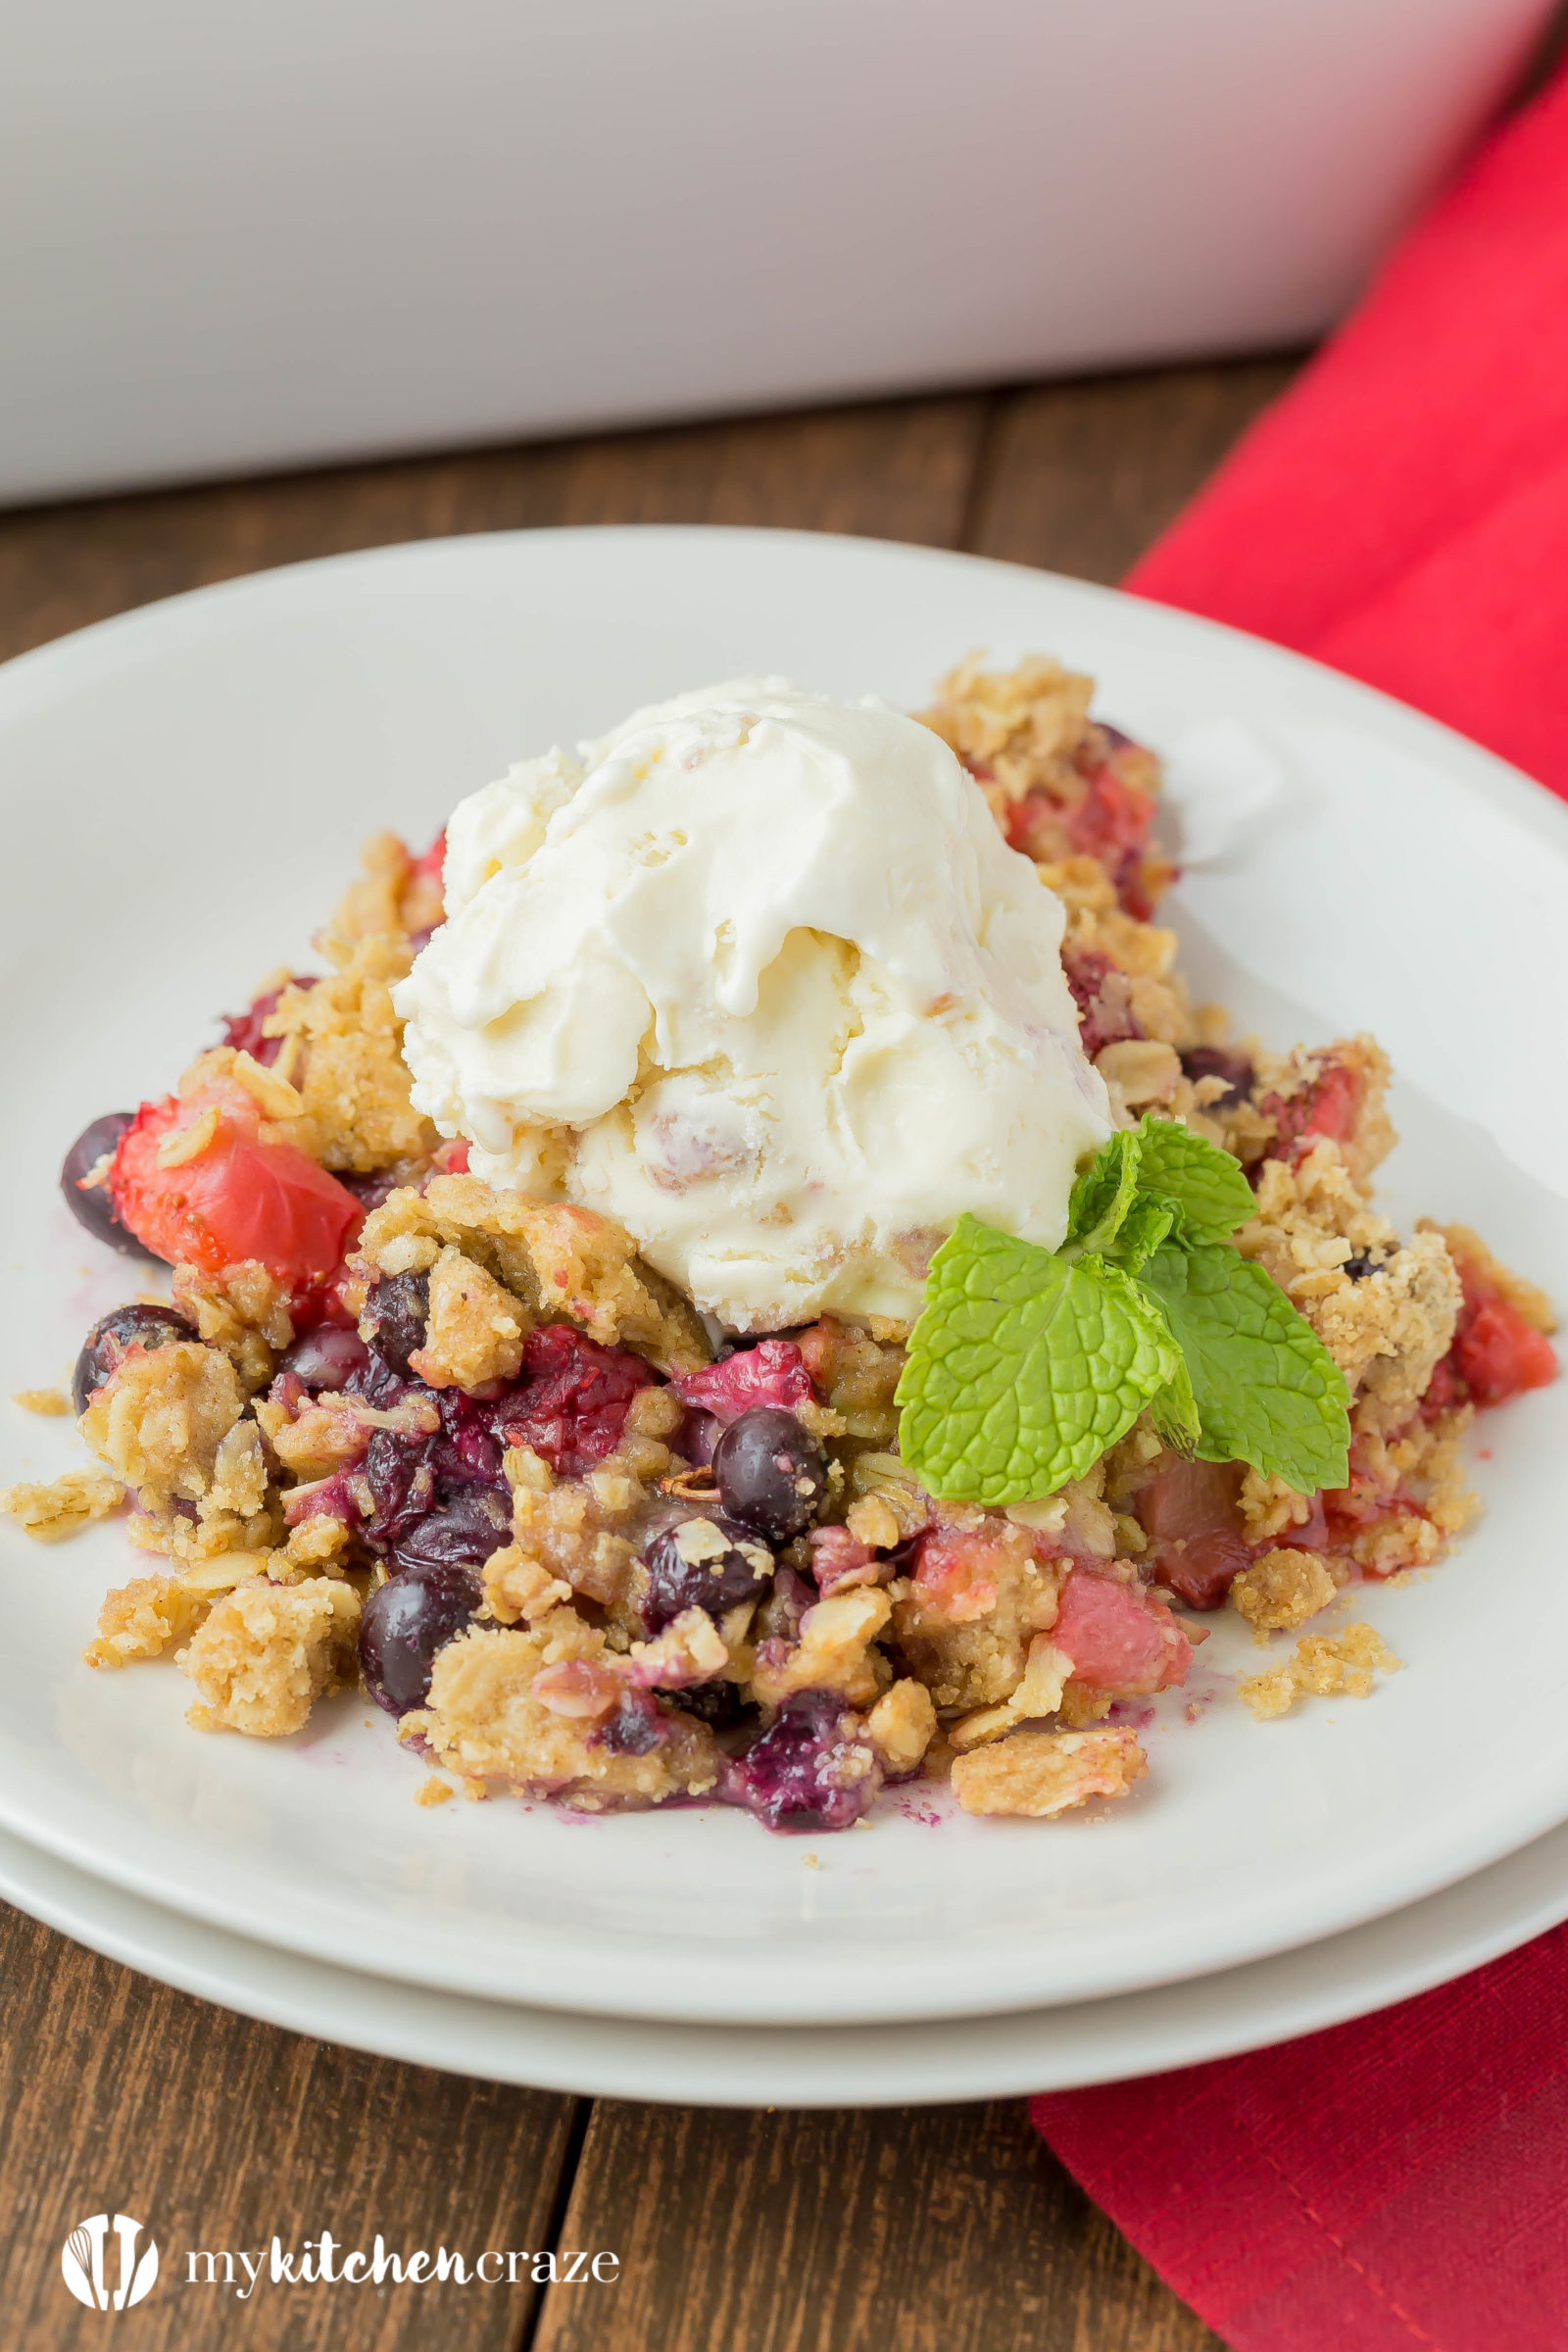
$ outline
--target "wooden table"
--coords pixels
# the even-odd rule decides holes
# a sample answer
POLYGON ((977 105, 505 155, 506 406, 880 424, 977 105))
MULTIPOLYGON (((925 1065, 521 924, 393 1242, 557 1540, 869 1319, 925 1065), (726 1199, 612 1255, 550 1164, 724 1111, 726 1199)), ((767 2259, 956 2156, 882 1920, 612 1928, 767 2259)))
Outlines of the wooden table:
MULTIPOLYGON (((12 2352, 65 2352, 121 2340, 141 2352, 330 2348, 342 2352, 1193 2352, 1217 2340, 1169 2293, 1034 2138, 1021 2103, 866 2113, 728 2112, 649 2107, 498 2087, 377 2060, 251 2023, 146 1981, 0 1906, 3 2047, 0 2051, 0 2342, 12 2352), (183 2282, 186 2248, 293 2246, 328 2228, 340 2243, 614 2251, 616 2283, 259 2286, 249 2300, 183 2282), (74 2224, 107 2207, 142 2217, 162 2244, 166 2276, 135 2314, 109 2321, 74 2303, 61 2283, 60 2249, 74 2224)), ((143 496, 0 516, 0 658, 144 601, 280 563, 397 540, 526 525, 682 521, 806 527, 961 548, 1109 581, 1124 571, 1293 369, 1268 362, 710 424, 143 496)))

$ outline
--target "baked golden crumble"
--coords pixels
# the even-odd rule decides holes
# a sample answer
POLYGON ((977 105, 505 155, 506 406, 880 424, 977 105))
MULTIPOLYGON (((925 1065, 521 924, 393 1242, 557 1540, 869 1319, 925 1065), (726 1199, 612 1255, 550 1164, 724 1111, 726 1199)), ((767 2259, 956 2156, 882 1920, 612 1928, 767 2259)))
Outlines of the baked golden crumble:
POLYGON ((49 1388, 17 1392, 13 1394, 13 1401, 23 1410, 46 1418, 69 1417, 73 1410, 72 1401, 62 1389, 49 1388))
POLYGON ((48 1543, 64 1540, 119 1509, 126 1499, 124 1483, 92 1468, 70 1470, 48 1483, 22 1482, 0 1492, 0 1509, 17 1521, 26 1534, 36 1541, 48 1543))
POLYGON ((1096 1797, 1121 1797, 1148 1773, 1147 1761, 1140 1741, 1130 1730, 1113 1729, 1102 1731, 1021 1730, 955 1760, 951 1782, 961 1808, 973 1814, 1049 1818, 1096 1797))
POLYGON ((1401 1665, 1372 1627, 1358 1621, 1346 1626, 1337 1636, 1304 1636, 1284 1665, 1239 1682, 1239 1693, 1259 1721, 1275 1719, 1289 1712, 1298 1696, 1368 1695, 1372 1690, 1374 1673, 1397 1672, 1401 1665))
POLYGON ((285 1737, 302 1729, 320 1694, 357 1677, 355 1649, 361 1607, 359 1592, 346 1581, 318 1578, 278 1586, 264 1577, 244 1584, 218 1600, 174 1660, 196 1689, 200 1699, 187 1710, 187 1719, 197 1730, 231 1730, 262 1738, 285 1737))
POLYGON ((1230 1603, 1252 1626, 1258 1638, 1277 1631, 1293 1631, 1337 1599, 1340 1586, 1316 1554, 1288 1547, 1274 1547, 1237 1575, 1229 1591, 1230 1603))

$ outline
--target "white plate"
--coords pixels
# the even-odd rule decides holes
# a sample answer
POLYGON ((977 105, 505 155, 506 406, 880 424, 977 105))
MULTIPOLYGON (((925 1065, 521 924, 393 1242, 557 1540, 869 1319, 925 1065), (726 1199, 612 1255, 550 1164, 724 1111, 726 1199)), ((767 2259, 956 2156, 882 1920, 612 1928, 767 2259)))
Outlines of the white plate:
MULTIPOLYGON (((4 818, 18 877, 6 932, 2 1098, 19 1107, 1 1191, 12 1261, 0 1391, 58 1380, 91 1316, 135 1285, 77 1239, 52 1193, 59 1152, 89 1115, 167 1086, 220 1009, 303 947, 368 830, 387 822, 424 838, 456 799, 520 752, 607 725, 637 701, 746 668, 781 667, 817 686, 915 703, 958 652, 1049 647, 1102 676, 1101 709, 1177 757, 1178 802, 1200 863, 1179 893, 1191 969, 1277 1041, 1374 1027, 1403 1071, 1391 1202, 1481 1224, 1502 1252, 1568 1296, 1560 1042, 1567 1026, 1568 812, 1496 761, 1417 716, 1286 654, 1161 609, 1052 577, 927 552, 783 534, 609 530, 510 535, 393 550, 279 571, 130 614, 26 658, 0 675, 4 818)), ((127 1567, 117 1529, 45 1553, 9 1529, 0 1555, 9 1658, 0 1745, 0 1823, 92 1873, 215 1925, 327 1961, 482 1996, 680 2021, 792 2024, 967 2015, 1081 1999, 1226 1968, 1356 1925, 1481 1868, 1568 1816, 1568 1594, 1555 1541, 1568 1499, 1568 1383, 1488 1421, 1487 1521, 1440 1573, 1357 1600, 1410 1666, 1364 1703, 1315 1704, 1262 1729, 1237 1704, 1168 1708, 1150 1733, 1152 1778, 1122 1806, 1050 1825, 969 1821, 919 1799, 894 1803, 861 1833, 805 1847, 716 1809, 583 1822, 511 1803, 417 1810, 416 1768, 346 1699, 284 1746, 190 1735, 180 1721, 188 1687, 166 1666, 96 1678, 74 1661, 101 1589, 127 1567)), ((1216 1699, 1256 1653, 1221 1619, 1188 1695, 1216 1699)), ((17 1421, 7 1469, 70 1459, 70 1428, 17 1421)))
POLYGON ((0 1895, 91 1948, 189 1992, 283 2028, 399 2059, 488 2079, 599 2096, 722 2106, 862 2107, 981 2099, 1108 2082, 1238 2054, 1361 2016, 1474 1969, 1568 1916, 1568 1828, 1560 1829, 1454 1887, 1333 1938, 1216 1975, 1102 2000, 982 2018, 849 2027, 708 2027, 580 2015, 449 1994, 287 1954, 154 1905, 0 1831, 0 1895))

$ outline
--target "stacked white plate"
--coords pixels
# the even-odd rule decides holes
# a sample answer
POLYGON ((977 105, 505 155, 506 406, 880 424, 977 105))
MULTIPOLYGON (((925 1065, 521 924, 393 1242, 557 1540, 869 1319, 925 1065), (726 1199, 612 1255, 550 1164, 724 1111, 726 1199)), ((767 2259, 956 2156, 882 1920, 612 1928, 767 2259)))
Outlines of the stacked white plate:
MULTIPOLYGON (((416 1808, 418 1770, 363 1702, 339 1698, 289 1743, 197 1737, 182 1722, 189 1688, 166 1665, 94 1676, 77 1659, 103 1589, 129 1571, 114 1525, 47 1553, 0 1530, 8 1667, 0 1741, 0 1892, 86 1942, 191 1990, 300 2030, 442 2066, 560 2087, 740 2104, 902 2102, 1062 2085, 1176 2065, 1303 2032, 1442 1981, 1568 1914, 1568 1598, 1554 1530, 1568 1494, 1568 1383, 1489 1418, 1476 1470, 1487 1517, 1440 1570, 1350 1596, 1407 1665, 1365 1701, 1309 1702, 1285 1722, 1258 1727, 1232 1692, 1258 1655, 1228 1612, 1147 1732, 1151 1778, 1123 1804, 1050 1824, 968 1820, 929 1789, 889 1797, 868 1827, 841 1838, 780 1839, 718 1808, 583 1821, 513 1802, 416 1808)), ((270 971, 300 958, 369 831, 429 837, 458 798, 526 752, 603 729, 636 703, 759 669, 910 706, 971 646, 1004 661, 1042 648, 1100 677, 1099 710, 1165 753, 1184 877, 1172 904, 1192 980, 1274 1044, 1373 1029, 1396 1057, 1401 1146, 1384 1173, 1390 1213, 1464 1219, 1558 1296, 1568 1296, 1561 1037, 1568 1031, 1568 811, 1489 756, 1364 689, 1237 634, 1066 580, 946 555, 783 534, 654 530, 506 534, 338 559, 202 592, 89 630, 0 671, 0 791, 14 854, 0 1082, 15 1113, 3 1175, 11 1283, 0 1354, 5 1392, 58 1383, 88 1324, 138 1282, 73 1226, 54 1190, 61 1150, 90 1117, 159 1091, 270 971)), ((78 1456, 71 1427, 14 1416, 0 1474, 48 1476, 78 1456)))

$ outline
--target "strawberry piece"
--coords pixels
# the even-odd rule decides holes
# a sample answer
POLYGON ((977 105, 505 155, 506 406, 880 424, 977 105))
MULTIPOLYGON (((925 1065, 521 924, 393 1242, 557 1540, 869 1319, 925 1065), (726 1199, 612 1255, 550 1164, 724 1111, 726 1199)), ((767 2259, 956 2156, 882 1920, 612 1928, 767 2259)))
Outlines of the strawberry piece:
POLYGON ((1153 797, 1124 779, 1107 761, 1089 770, 1085 797, 1065 812, 1065 829, 1074 852, 1096 857, 1117 879, 1130 857, 1139 858, 1147 845, 1155 810, 1153 797))
POLYGON ((1073 1680, 1090 1689, 1146 1694, 1186 1682, 1193 1646, 1160 1598, 1093 1571, 1075 1567, 1062 1587, 1056 1622, 1048 1638, 1072 1661, 1073 1680))
POLYGON ((1344 1143, 1351 1136, 1361 1106, 1362 1083, 1358 1074, 1344 1062, 1327 1059, 1314 1083, 1286 1100, 1273 1092, 1264 1097, 1258 1108, 1275 1120, 1277 1132, 1265 1157, 1295 1159, 1318 1138, 1344 1143))
POLYGON ((1528 1391, 1547 1385, 1557 1377, 1557 1358, 1548 1339, 1470 1264, 1459 1261, 1463 1304, 1450 1353, 1438 1368, 1438 1374, 1449 1366, 1478 1407, 1493 1407, 1528 1391))
POLYGON ((355 1196, 293 1145, 260 1139, 261 1116, 253 1098, 239 1085, 215 1079, 188 1096, 173 1095, 141 1106, 119 1146, 108 1181, 116 1214, 149 1250, 171 1263, 191 1262, 212 1274, 248 1260, 259 1260, 274 1277, 299 1289, 318 1281, 337 1267, 364 1213, 355 1196), (158 1154, 180 1131, 192 1130, 210 1110, 218 1113, 210 1138, 192 1157, 165 1167, 158 1154))

